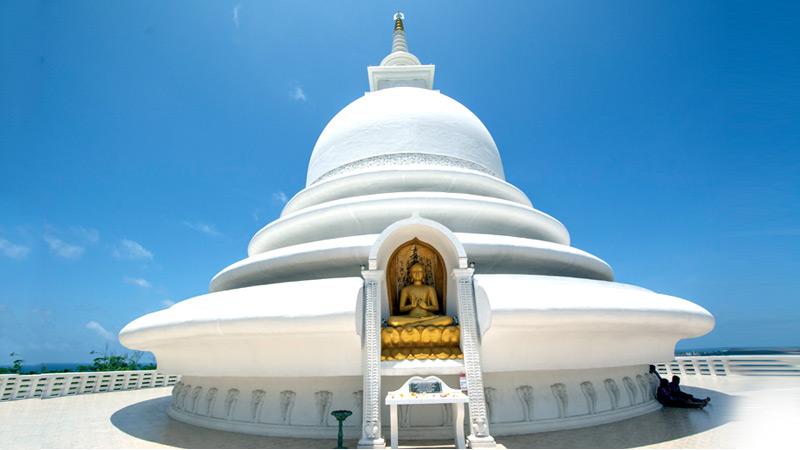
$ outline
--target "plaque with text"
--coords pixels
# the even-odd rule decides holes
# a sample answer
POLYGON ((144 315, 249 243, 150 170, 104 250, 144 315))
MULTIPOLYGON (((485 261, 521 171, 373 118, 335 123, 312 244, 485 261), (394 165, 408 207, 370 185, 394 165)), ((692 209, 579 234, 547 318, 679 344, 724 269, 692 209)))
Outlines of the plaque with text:
POLYGON ((442 393, 442 386, 441 382, 437 381, 415 381, 408 384, 409 392, 413 393, 422 394, 442 393))

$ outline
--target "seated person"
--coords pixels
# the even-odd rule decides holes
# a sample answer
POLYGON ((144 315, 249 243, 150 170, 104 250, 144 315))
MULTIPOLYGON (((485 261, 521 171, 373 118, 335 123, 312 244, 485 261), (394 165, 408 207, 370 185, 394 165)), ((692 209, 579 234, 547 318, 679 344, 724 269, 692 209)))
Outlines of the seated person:
POLYGON ((686 399, 677 398, 673 396, 670 389, 668 380, 661 378, 656 394, 656 398, 663 406, 674 407, 703 409, 706 405, 706 401, 694 401, 686 399))
MULTIPOLYGON (((680 387, 681 377, 674 375, 672 377, 672 382, 667 384, 671 398, 698 403, 703 403, 704 406, 711 402, 711 397, 707 397, 704 399, 697 398, 692 395, 682 391, 680 387)), ((656 366, 650 364, 650 373, 658 377, 659 385, 659 390, 661 387, 661 382, 668 382, 660 376, 656 370, 656 366)), ((656 390, 656 396, 658 393, 656 390)))
POLYGON ((672 377, 672 380, 669 384, 670 393, 671 393, 673 397, 677 398, 691 401, 709 403, 711 399, 708 396, 704 399, 699 399, 688 393, 682 392, 679 385, 680 381, 680 377, 676 375, 672 377))

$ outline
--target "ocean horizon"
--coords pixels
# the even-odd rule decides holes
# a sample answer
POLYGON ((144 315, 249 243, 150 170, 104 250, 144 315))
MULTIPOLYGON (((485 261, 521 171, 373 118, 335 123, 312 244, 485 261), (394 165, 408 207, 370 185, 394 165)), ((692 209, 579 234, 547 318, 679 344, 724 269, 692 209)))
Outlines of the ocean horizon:
MULTIPOLYGON (((721 356, 728 355, 772 354, 777 355, 800 354, 800 347, 788 346, 781 347, 718 347, 686 349, 676 349, 675 356, 713 356, 717 355, 721 356)), ((44 370, 51 372, 77 371, 80 366, 91 366, 93 362, 43 362, 43 363, 22 364, 22 372, 26 374, 31 372, 36 373, 40 373, 44 370)), ((154 363, 154 361, 143 361, 139 364, 149 364, 154 363)), ((10 365, 2 365, 1 368, 10 368, 10 365)))

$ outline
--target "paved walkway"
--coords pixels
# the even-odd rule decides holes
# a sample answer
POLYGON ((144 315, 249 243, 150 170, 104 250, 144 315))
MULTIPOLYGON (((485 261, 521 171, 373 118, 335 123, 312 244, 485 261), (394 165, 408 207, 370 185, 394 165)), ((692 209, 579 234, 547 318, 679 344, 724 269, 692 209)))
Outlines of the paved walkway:
MULTIPOLYGON (((665 409, 617 423, 581 429, 516 436, 498 437, 498 442, 508 448, 618 448, 641 447, 666 448, 758 448, 787 447, 798 442, 794 432, 800 417, 800 378, 720 377, 687 377, 684 381, 697 396, 713 398, 711 405, 704 410, 665 409)), ((332 448, 335 444, 335 431, 330 440, 271 438, 209 430, 188 425, 170 419, 166 414, 171 387, 133 391, 93 394, 42 400, 34 399, 0 403, 0 449, 51 448, 332 448)), ((425 447, 452 447, 452 441, 420 443, 425 447)), ((353 449, 356 442, 350 441, 345 444, 353 449)))

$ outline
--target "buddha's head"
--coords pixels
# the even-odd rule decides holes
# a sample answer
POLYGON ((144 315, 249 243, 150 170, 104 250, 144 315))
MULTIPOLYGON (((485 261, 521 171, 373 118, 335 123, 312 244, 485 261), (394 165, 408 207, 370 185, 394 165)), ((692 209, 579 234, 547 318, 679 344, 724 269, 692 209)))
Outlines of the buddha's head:
POLYGON ((409 272, 411 278, 413 282, 417 283, 423 281, 425 276, 425 269, 421 264, 417 263, 410 267, 409 272))

